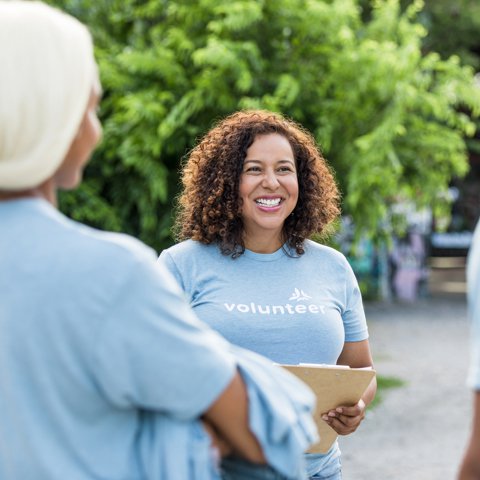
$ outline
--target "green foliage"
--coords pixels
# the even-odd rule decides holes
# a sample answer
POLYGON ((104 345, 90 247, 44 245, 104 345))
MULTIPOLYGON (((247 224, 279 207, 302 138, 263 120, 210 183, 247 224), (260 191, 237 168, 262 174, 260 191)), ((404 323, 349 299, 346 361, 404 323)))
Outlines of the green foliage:
MULTIPOLYGON (((480 27, 480 2, 476 0, 423 0, 424 6, 418 17, 419 22, 426 28, 427 34, 423 41, 423 51, 436 51, 444 58, 448 58, 453 55, 459 56, 464 64, 472 65, 478 72, 480 68, 480 38, 478 34, 480 27)), ((367 20, 371 19, 372 5, 372 0, 358 0, 362 10, 362 19, 367 20)), ((412 0, 400 0, 400 4, 404 10, 410 7, 412 0)))
MULTIPOLYGON (((438 51, 444 59, 452 55, 458 55, 463 63, 471 65, 476 71, 480 71, 480 2, 476 0, 427 0, 419 19, 428 28, 428 34, 424 41, 424 49, 438 51)), ((480 153, 480 136, 478 132, 480 125, 479 118, 476 122, 477 132, 476 138, 467 140, 468 151, 474 155, 480 153)), ((468 228, 474 228, 471 224, 468 228)))
POLYGON ((335 170, 344 196, 344 212, 353 216, 357 231, 377 238, 391 234, 385 227, 390 205, 400 199, 410 199, 420 205, 445 206, 444 193, 452 176, 464 174, 467 169, 465 136, 475 133, 470 114, 480 114, 480 90, 473 85, 473 69, 461 65, 457 56, 444 59, 434 53, 422 54, 422 42, 427 32, 417 19, 422 4, 418 1, 402 12, 398 0, 375 0, 370 19, 364 20, 358 0, 181 0, 51 0, 89 25, 94 36, 104 92, 101 114, 106 136, 86 173, 85 181, 78 192, 61 196, 62 208, 79 219, 104 228, 120 229, 132 233, 159 250, 170 243, 171 205, 178 188, 179 161, 214 121, 240 108, 265 108, 285 113, 312 131, 335 170))
POLYGON ((425 47, 429 50, 435 50, 440 52, 446 57, 458 54, 464 63, 471 65, 480 70, 480 2, 476 0, 426 0, 425 8, 420 19, 427 28, 429 33, 425 40, 425 47))

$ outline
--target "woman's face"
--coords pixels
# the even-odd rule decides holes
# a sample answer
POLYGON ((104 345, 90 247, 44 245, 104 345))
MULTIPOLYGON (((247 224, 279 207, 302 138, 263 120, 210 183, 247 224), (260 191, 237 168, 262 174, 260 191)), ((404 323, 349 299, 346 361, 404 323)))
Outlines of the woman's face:
POLYGON ((101 138, 102 130, 100 122, 97 116, 97 109, 101 95, 101 88, 99 80, 97 78, 93 86, 86 110, 78 131, 62 164, 54 175, 54 180, 57 188, 64 189, 71 189, 76 187, 81 182, 83 170, 96 146, 101 138))
POLYGON ((298 199, 298 183, 295 159, 290 143, 285 137, 279 134, 274 133, 257 136, 247 151, 240 180, 239 193, 242 203, 242 208, 241 212, 245 231, 245 245, 249 248, 249 244, 264 243, 264 240, 269 238, 276 244, 274 248, 280 248, 282 238, 281 233, 285 219, 291 214, 295 207, 298 199))

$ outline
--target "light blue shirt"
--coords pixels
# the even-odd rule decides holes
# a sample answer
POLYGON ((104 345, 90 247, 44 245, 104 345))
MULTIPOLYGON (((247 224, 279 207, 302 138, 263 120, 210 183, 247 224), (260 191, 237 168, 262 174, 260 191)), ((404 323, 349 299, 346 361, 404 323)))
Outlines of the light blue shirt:
MULTIPOLYGON (((271 254, 258 254, 248 250, 237 259, 222 255, 217 245, 205 245, 188 239, 162 252, 159 261, 169 269, 185 292, 195 312, 200 318, 222 334, 228 341, 261 354, 280 364, 317 363, 336 364, 345 342, 363 341, 369 337, 359 288, 352 270, 344 256, 334 249, 309 241, 305 241, 305 252, 303 256, 288 255, 283 248, 271 254)), ((309 455, 309 475, 320 471, 325 475, 338 464, 339 451, 336 443, 326 455, 309 455)))
MULTIPOLYGON (((236 361, 227 349, 225 341, 197 320, 179 293, 178 287, 170 274, 156 265, 154 252, 130 237, 96 231, 69 220, 43 200, 23 199, 0 202, 0 479, 5 480, 111 480, 162 479, 150 475, 152 461, 162 466, 164 459, 148 458, 160 442, 162 419, 185 424, 185 431, 192 432, 195 427, 191 422, 207 409, 229 383, 234 373, 236 361)), ((197 431, 197 437, 205 443, 205 435, 197 431)))
POLYGON ((467 281, 468 289, 467 294, 469 315, 471 322, 471 358, 469 375, 468 379, 468 383, 471 388, 475 390, 480 390, 480 221, 476 227, 468 256, 467 271, 467 281))

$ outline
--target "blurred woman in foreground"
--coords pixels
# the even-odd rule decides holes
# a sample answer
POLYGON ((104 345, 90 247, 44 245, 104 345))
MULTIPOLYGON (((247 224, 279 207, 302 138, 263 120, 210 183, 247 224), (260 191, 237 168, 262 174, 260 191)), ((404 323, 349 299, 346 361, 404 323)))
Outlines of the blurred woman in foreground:
MULTIPOLYGON (((155 253, 128 236, 97 231, 67 219, 56 208, 57 189, 74 189, 81 180, 84 167, 102 134, 96 111, 101 93, 90 35, 79 21, 39 2, 0 1, 0 273, 0 479, 4 480, 106 479, 127 480, 210 480, 218 477, 214 455, 227 452, 255 463, 269 463, 294 478, 301 478, 301 452, 313 440, 310 392, 299 383, 295 385, 303 393, 295 400, 284 393, 284 404, 293 416, 289 424, 281 414, 264 403, 273 387, 248 375, 256 361, 255 371, 265 370, 277 376, 263 359, 249 360, 195 318, 170 275, 155 265, 155 253), (265 419, 284 427, 284 436, 273 441, 265 419)), ((278 372, 278 389, 294 380, 278 372)))

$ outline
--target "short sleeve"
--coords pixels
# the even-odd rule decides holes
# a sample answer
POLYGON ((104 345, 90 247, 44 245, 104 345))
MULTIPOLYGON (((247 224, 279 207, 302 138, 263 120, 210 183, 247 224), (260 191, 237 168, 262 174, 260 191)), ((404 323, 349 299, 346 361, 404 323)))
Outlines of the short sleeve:
POLYGON ((362 341, 368 338, 368 331, 362 299, 361 292, 357 280, 351 267, 347 260, 345 258, 345 292, 346 296, 345 301, 345 309, 342 315, 345 331, 345 342, 353 342, 362 341))
POLYGON ((158 259, 158 264, 161 265, 169 271, 173 276, 182 290, 185 291, 185 287, 183 279, 178 268, 169 252, 165 250, 163 250, 158 259))
POLYGON ((97 345, 95 361, 97 380, 101 389, 111 402, 118 406, 127 408, 133 406, 166 413, 184 419, 196 417, 205 411, 228 385, 235 372, 235 360, 229 352, 229 346, 225 340, 197 319, 184 299, 174 279, 164 267, 153 262, 136 262, 112 306, 97 345))

